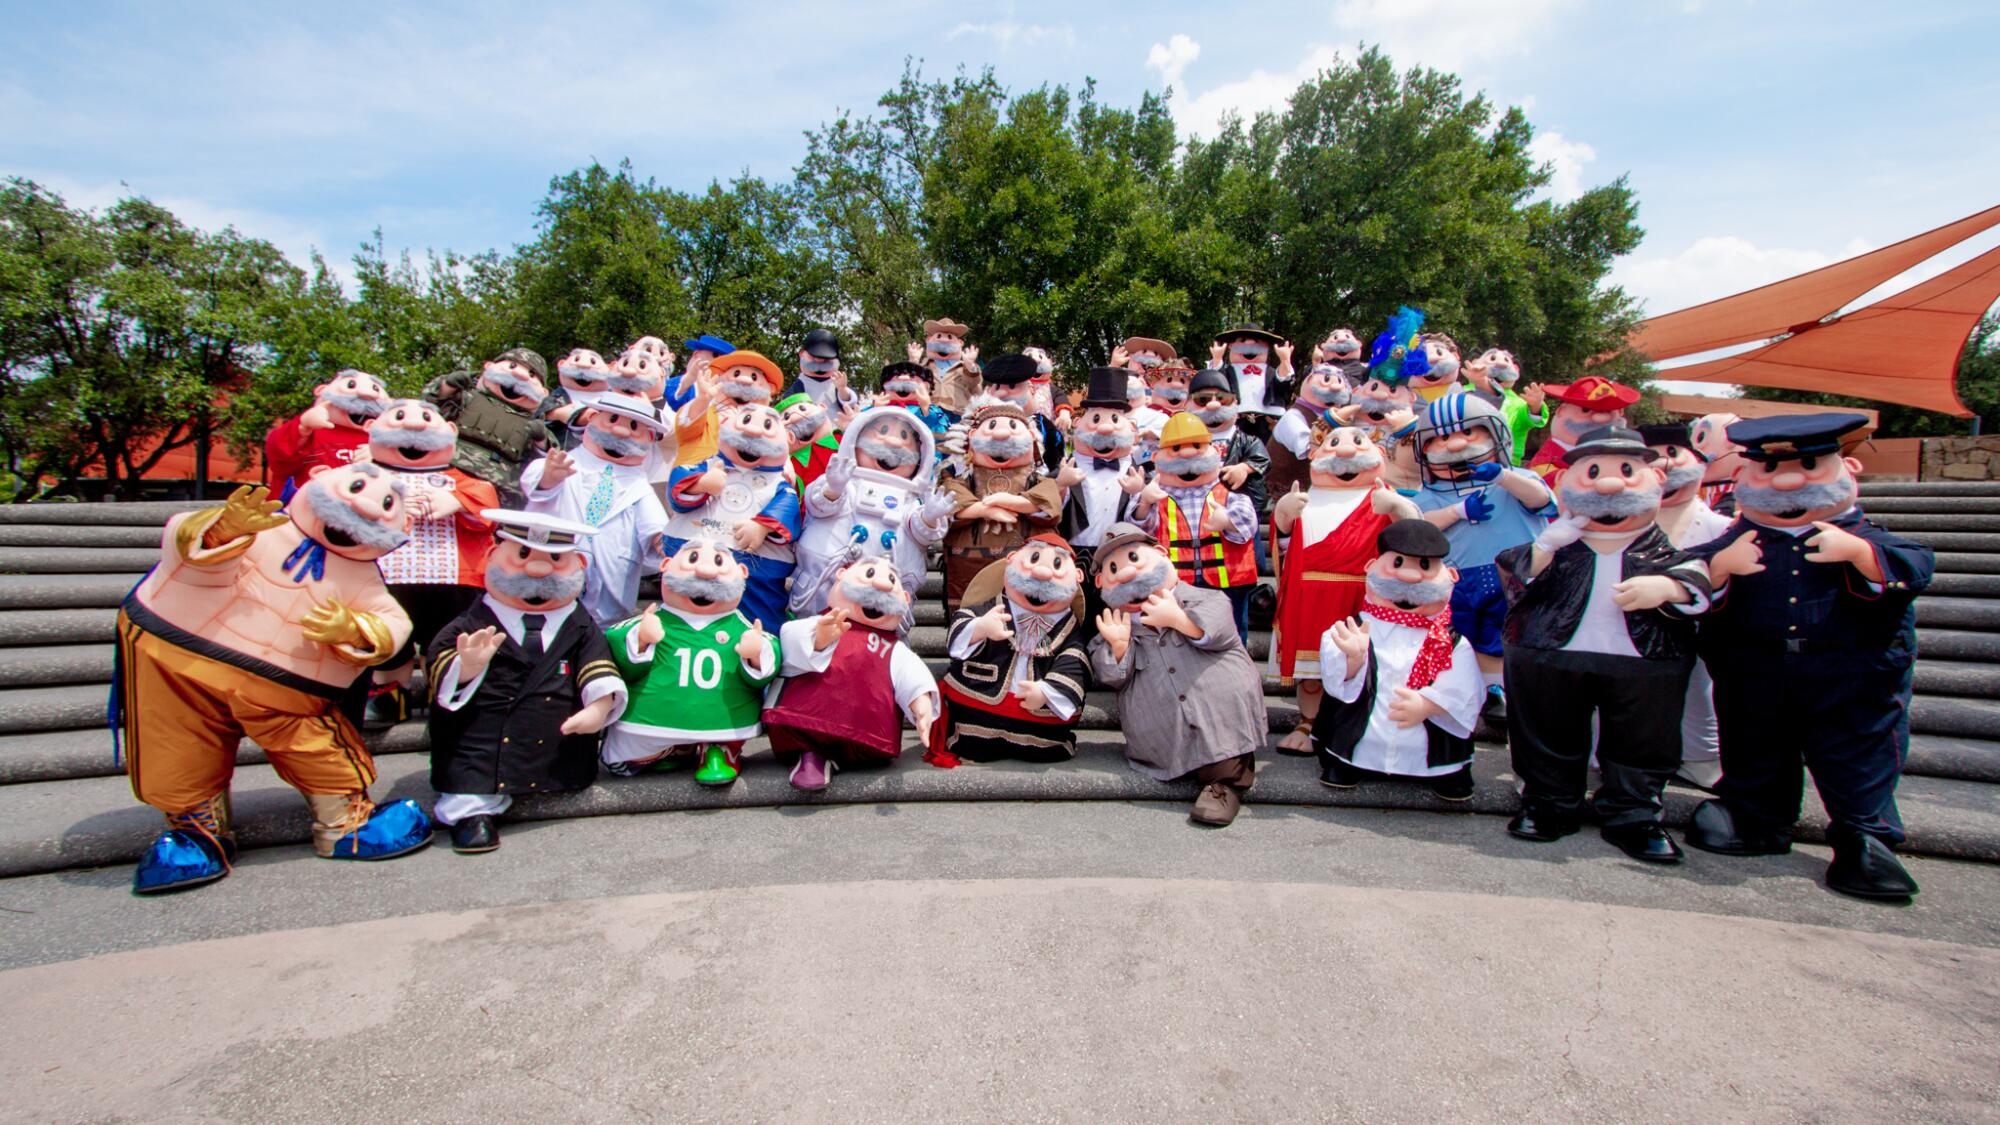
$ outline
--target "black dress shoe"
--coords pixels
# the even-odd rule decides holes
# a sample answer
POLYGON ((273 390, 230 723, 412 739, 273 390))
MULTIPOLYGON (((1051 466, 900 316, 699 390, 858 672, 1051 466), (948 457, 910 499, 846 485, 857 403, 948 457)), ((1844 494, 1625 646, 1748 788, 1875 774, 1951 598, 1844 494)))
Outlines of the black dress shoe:
POLYGON ((1710 799, 1697 806, 1684 833, 1686 841, 1690 846, 1717 854, 1744 857, 1790 854, 1792 841, 1787 833, 1768 831, 1751 831, 1742 829, 1727 805, 1719 799, 1710 799))
POLYGON ((1363 771, 1347 762, 1330 754, 1323 754, 1321 760, 1320 782, 1325 786, 1338 789, 1352 789, 1357 787, 1363 778, 1363 771))
POLYGON ((1829 888, 1840 893, 1869 900, 1904 901, 1919 893, 1919 887, 1887 844, 1877 837, 1857 832, 1847 832, 1831 837, 1834 857, 1827 870, 1826 881, 1829 888))
POLYGON ((453 850, 461 854, 477 854, 496 850, 500 845, 500 835, 494 818, 489 815, 476 815, 459 821, 451 826, 453 850))
POLYGON ((1453 773, 1429 778, 1430 787, 1435 795, 1447 801, 1461 802, 1470 800, 1474 794, 1475 782, 1470 763, 1470 761, 1453 773))
POLYGON ((1662 826, 1656 822, 1639 823, 1603 827, 1600 831, 1601 836, 1633 859, 1643 862, 1662 864, 1673 864, 1682 862, 1684 855, 1662 826))
POLYGON ((1507 831, 1515 837, 1538 842, 1554 842, 1577 832, 1580 826, 1575 819, 1538 814, 1525 810, 1513 816, 1507 825, 1507 831))

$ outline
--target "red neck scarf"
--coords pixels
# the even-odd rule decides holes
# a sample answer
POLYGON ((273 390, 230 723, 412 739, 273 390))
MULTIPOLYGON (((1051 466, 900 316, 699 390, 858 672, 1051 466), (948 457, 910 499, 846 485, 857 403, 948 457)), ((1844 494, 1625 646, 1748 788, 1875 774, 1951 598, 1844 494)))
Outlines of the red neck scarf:
POLYGON ((1454 643, 1451 632, 1451 612, 1448 606, 1434 617, 1427 618, 1417 613, 1364 601, 1361 612, 1387 623, 1405 626, 1424 631, 1426 636, 1407 681, 1407 686, 1413 690, 1420 690, 1434 682, 1439 674, 1451 668, 1454 643))

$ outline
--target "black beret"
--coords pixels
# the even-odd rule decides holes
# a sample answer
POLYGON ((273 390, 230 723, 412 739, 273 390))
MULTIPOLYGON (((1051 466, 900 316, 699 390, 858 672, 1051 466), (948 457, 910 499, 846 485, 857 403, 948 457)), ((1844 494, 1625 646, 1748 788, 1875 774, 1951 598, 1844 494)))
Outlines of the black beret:
POLYGON ((1450 554, 1450 543, 1446 533, 1424 519, 1406 518, 1394 521, 1378 533, 1376 542, 1378 554, 1392 552, 1417 558, 1444 558, 1450 554))
POLYGON ((1019 352, 999 356, 986 363, 981 370, 983 383, 1003 386, 1016 385, 1029 381, 1037 374, 1038 362, 1033 358, 1019 352))
POLYGON ((1230 381, 1227 373, 1217 368, 1207 368, 1196 374, 1190 383, 1189 390, 1190 397, 1205 391, 1217 391, 1234 396, 1236 392, 1230 381))
POLYGON ((838 359, 840 354, 838 337, 831 331, 824 328, 816 328, 807 333, 801 345, 801 350, 819 359, 838 359))

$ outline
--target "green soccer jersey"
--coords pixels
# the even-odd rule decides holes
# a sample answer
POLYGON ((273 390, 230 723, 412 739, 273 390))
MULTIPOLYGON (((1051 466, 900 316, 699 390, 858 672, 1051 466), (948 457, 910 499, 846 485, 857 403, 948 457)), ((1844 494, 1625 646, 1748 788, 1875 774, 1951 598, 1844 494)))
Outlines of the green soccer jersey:
POLYGON ((758 735, 765 687, 776 677, 780 665, 773 636, 767 634, 754 672, 736 652, 737 643, 753 624, 738 612, 686 619, 664 606, 657 612, 666 634, 661 642, 635 659, 628 637, 642 619, 635 618, 612 627, 608 633, 612 654, 631 692, 628 706, 616 725, 632 733, 659 738, 666 744, 735 741, 758 735))

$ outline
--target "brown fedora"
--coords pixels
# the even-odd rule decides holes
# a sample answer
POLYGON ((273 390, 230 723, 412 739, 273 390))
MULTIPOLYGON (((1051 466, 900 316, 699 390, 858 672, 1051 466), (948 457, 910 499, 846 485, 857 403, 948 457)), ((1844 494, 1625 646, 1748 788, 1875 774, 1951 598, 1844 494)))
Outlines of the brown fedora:
POLYGON ((923 332, 926 337, 942 333, 964 338, 968 330, 968 326, 957 322, 947 317, 940 319, 928 319, 924 321, 923 332))
POLYGON ((1124 340, 1122 346, 1128 353, 1142 351, 1152 352, 1169 361, 1179 358, 1173 346, 1162 340, 1135 336, 1124 340))

